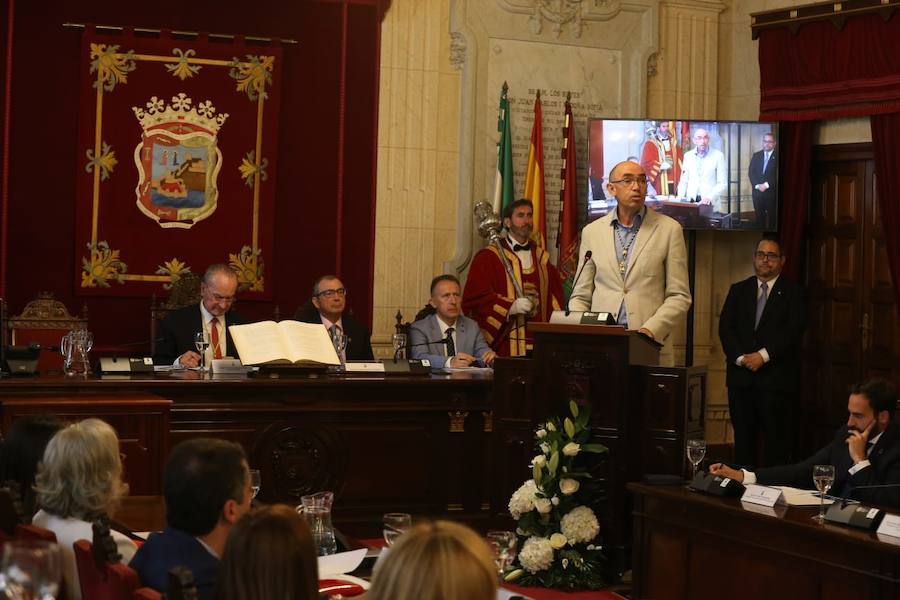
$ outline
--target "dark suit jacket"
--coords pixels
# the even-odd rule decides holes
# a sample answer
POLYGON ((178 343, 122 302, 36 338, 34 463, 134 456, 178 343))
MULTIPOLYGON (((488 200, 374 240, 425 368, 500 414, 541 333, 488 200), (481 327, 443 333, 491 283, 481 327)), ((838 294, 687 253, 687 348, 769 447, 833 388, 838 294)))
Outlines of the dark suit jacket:
MULTIPOLYGON (((341 321, 345 335, 349 338, 345 352, 347 361, 373 361, 374 357, 370 339, 370 334, 365 325, 357 321, 345 312, 341 317, 341 321)), ((293 320, 309 323, 321 323, 321 317, 318 311, 314 307, 308 308, 300 307, 296 313, 293 320)))
POLYGON ((178 566, 185 566, 191 570, 197 589, 199 600, 212 600, 215 596, 215 590, 220 568, 220 561, 212 555, 192 536, 179 530, 170 527, 159 533, 152 533, 144 544, 139 549, 128 565, 138 573, 141 584, 163 593, 167 591, 169 569, 178 566))
POLYGON ((814 465, 823 464, 835 465, 835 480, 830 493, 839 497, 850 491, 850 497, 865 502, 869 502, 895 508, 900 508, 900 488, 872 489, 859 489, 854 492, 851 488, 870 485, 900 484, 900 434, 896 425, 892 423, 883 433, 869 455, 870 465, 851 476, 847 470, 853 465, 846 442, 848 435, 846 425, 838 429, 832 442, 804 461, 795 464, 761 469, 756 473, 758 483, 765 485, 786 485, 808 489, 813 487, 812 471, 814 465))
MULTIPOLYGON (((155 365, 170 365, 187 350, 197 350, 194 341, 196 333, 202 331, 203 326, 200 305, 196 304, 181 308, 170 313, 160 323, 156 349, 153 359, 155 365)), ((239 358, 238 353, 227 326, 248 323, 247 319, 233 310, 225 314, 226 343, 227 355, 239 358)))
POLYGON ((754 329, 758 291, 756 275, 731 286, 720 316, 719 335, 727 361, 726 383, 730 387, 755 387, 770 391, 794 391, 799 389, 800 352, 805 323, 805 313, 801 289, 782 273, 771 290, 758 328, 754 329), (738 356, 760 350, 765 347, 771 359, 755 373, 734 363, 738 356))
POLYGON ((777 181, 777 165, 778 155, 776 148, 773 152, 765 169, 763 171, 764 159, 764 151, 761 150, 753 154, 748 168, 748 174, 752 187, 752 197, 757 200, 771 201, 773 208, 776 195, 777 181), (769 182, 769 188, 763 192, 758 191, 755 186, 764 182, 769 182))

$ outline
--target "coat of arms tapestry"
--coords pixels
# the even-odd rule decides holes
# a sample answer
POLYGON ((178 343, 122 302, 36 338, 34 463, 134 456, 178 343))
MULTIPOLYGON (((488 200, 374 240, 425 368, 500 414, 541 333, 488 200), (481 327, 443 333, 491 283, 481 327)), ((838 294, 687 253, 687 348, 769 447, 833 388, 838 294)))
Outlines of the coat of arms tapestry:
POLYGON ((251 45, 240 38, 218 41, 202 35, 185 39, 165 32, 149 38, 126 29, 121 35, 105 35, 88 28, 83 37, 80 93, 79 164, 76 204, 76 245, 82 258, 75 274, 78 292, 87 295, 148 296, 188 272, 201 273, 210 263, 227 263, 237 272, 244 298, 270 299, 272 283, 266 263, 273 247, 274 184, 281 50, 278 45, 251 45))

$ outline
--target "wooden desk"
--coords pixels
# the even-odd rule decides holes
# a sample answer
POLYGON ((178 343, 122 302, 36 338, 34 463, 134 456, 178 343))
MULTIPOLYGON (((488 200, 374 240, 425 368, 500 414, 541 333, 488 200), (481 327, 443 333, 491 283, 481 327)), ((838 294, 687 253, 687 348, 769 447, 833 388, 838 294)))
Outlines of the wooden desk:
POLYGON ((819 526, 811 518, 816 509, 770 509, 741 504, 740 500, 707 496, 691 492, 682 486, 668 487, 629 483, 628 488, 634 495, 634 513, 633 598, 677 600, 788 598, 792 600, 835 599, 894 600, 900 596, 900 540, 885 537, 881 541, 874 533, 828 524, 819 526))
POLYGON ((155 398, 171 405, 168 435, 157 441, 146 436, 141 440, 160 461, 160 469, 126 469, 134 494, 161 494, 161 471, 169 447, 183 440, 201 436, 224 438, 243 444, 252 466, 262 471, 261 501, 298 504, 300 495, 328 489, 337 493, 335 521, 370 525, 352 532, 381 534, 381 514, 392 511, 442 515, 452 513, 464 518, 487 514, 489 459, 486 454, 486 438, 492 427, 490 395, 492 382, 491 376, 458 373, 443 376, 317 377, 286 379, 202 376, 193 371, 147 377, 10 379, 0 382, 0 408, 5 425, 21 413, 40 411, 83 417, 90 415, 113 419, 116 428, 145 421, 140 415, 111 415, 108 408, 114 404, 119 411, 138 408, 132 398, 155 398))

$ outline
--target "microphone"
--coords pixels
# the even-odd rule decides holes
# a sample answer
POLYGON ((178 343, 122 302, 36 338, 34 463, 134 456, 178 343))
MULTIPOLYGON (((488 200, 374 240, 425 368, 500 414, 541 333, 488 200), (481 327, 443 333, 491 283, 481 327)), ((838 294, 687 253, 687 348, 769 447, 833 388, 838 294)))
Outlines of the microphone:
MULTIPOLYGON (((572 288, 574 292, 574 290, 578 282, 580 275, 587 263, 592 257, 592 251, 588 250, 585 254, 581 265, 578 270, 574 279, 573 280, 572 288)), ((571 302, 571 294, 566 306, 565 316, 568 316, 571 312, 569 307, 571 302)))
POLYGON ((858 486, 848 485, 848 488, 840 499, 841 508, 845 508, 849 502, 859 502, 850 498, 851 494, 857 490, 868 489, 878 489, 895 488, 900 487, 900 483, 894 483, 892 484, 884 484, 862 485, 858 486))

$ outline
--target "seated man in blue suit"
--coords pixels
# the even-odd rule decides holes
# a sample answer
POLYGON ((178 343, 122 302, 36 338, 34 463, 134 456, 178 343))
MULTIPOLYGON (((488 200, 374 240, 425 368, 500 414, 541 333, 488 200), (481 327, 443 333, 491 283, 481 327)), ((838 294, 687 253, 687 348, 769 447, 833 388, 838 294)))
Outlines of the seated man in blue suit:
POLYGON ((431 283, 431 298, 429 304, 435 309, 435 313, 410 324, 409 344, 412 359, 428 359, 433 368, 449 367, 453 368, 492 365, 495 355, 486 342, 477 323, 473 320, 461 314, 462 293, 459 280, 453 275, 446 274, 435 277, 431 283))
POLYGON ((169 569, 183 565, 192 571, 200 600, 212 600, 215 596, 215 588, 220 568, 220 562, 230 530, 240 517, 249 510, 252 494, 248 465, 242 446, 231 442, 210 438, 197 438, 182 442, 174 448, 166 465, 164 487, 166 504, 167 528, 160 533, 153 533, 133 557, 130 566, 135 569, 143 585, 164 593, 167 589, 169 569))

